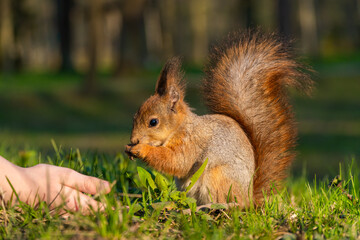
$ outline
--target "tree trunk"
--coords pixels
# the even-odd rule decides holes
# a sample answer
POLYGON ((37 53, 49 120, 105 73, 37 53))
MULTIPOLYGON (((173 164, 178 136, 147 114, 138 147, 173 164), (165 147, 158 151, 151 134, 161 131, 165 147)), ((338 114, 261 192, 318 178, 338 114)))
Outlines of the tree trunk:
POLYGON ((159 6, 159 2, 157 1, 148 1, 148 3, 144 13, 144 18, 146 38, 146 45, 148 52, 148 59, 152 62, 157 62, 161 59, 162 47, 163 49, 162 42, 162 33, 160 17, 159 6))
POLYGON ((317 29, 316 12, 314 0, 303 0, 299 1, 299 16, 301 32, 301 37, 302 41, 303 49, 306 53, 316 55, 318 54, 318 38, 317 29))
POLYGON ((85 94, 93 94, 96 92, 97 88, 96 80, 97 76, 98 58, 98 48, 99 44, 98 43, 100 35, 101 5, 102 0, 90 0, 89 12, 88 35, 88 56, 89 62, 88 67, 88 71, 86 75, 84 83, 83 88, 85 94))
POLYGON ((277 17, 279 29, 280 34, 284 36, 288 36, 292 35, 291 13, 292 7, 291 5, 292 1, 290 0, 278 0, 277 7, 277 17))
POLYGON ((1 0, 0 3, 0 50, 1 62, 2 68, 5 73, 12 71, 14 67, 15 51, 14 41, 15 41, 14 33, 14 29, 12 15, 11 0, 1 0))
POLYGON ((71 34, 70 13, 73 6, 73 0, 58 0, 56 1, 57 5, 57 14, 58 16, 57 21, 60 40, 60 45, 61 59, 60 70, 63 71, 69 71, 73 70, 73 66, 71 56, 71 34))
POLYGON ((192 49, 193 54, 192 58, 195 63, 200 64, 203 62, 207 55, 208 48, 207 25, 207 18, 208 0, 193 0, 189 2, 190 14, 191 18, 191 22, 193 41, 193 51, 192 49))
POLYGON ((241 22, 245 25, 246 28, 250 28, 256 26, 256 22, 254 18, 254 7, 252 1, 253 0, 241 0, 240 2, 239 0, 240 6, 240 13, 239 15, 241 16, 242 20, 241 22))
POLYGON ((344 2, 344 10, 347 14, 346 15, 346 25, 345 23, 348 38, 351 43, 351 50, 355 50, 357 46, 360 46, 360 34, 359 36, 360 30, 360 14, 358 13, 358 9, 360 6, 357 6, 357 4, 356 0, 347 0, 345 1, 344 2))
POLYGON ((176 1, 171 0, 169 0, 164 1, 160 4, 162 20, 163 31, 163 53, 162 53, 165 57, 169 57, 174 55, 175 54, 174 43, 174 30, 175 32, 177 30, 176 25, 176 1))
POLYGON ((122 29, 120 39, 120 47, 118 53, 116 75, 120 74, 125 71, 132 71, 137 69, 143 66, 146 55, 146 44, 145 35, 144 16, 145 0, 133 0, 131 1, 124 1, 121 8, 122 14, 122 29))

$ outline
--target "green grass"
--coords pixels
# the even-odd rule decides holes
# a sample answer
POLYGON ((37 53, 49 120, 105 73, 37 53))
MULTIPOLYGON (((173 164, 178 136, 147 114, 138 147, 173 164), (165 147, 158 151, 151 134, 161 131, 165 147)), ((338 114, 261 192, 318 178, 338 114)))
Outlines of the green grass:
MULTIPOLYGON (((287 239, 308 238, 312 239, 333 238, 359 238, 359 206, 359 172, 355 159, 360 159, 360 76, 359 59, 349 63, 341 61, 317 62, 312 64, 318 73, 315 78, 318 87, 311 98, 292 93, 294 108, 299 124, 299 135, 298 156, 294 164, 284 192, 268 201, 263 208, 242 210, 209 209, 188 215, 183 213, 182 209, 194 209, 194 202, 175 190, 174 181, 168 176, 165 180, 152 170, 147 175, 139 166, 147 169, 141 161, 133 162, 122 155, 124 145, 128 143, 132 124, 132 116, 140 105, 153 91, 158 71, 137 74, 114 79, 108 75, 100 75, 97 95, 88 96, 80 93, 83 76, 79 74, 22 73, 6 76, 0 75, 0 155, 21 166, 30 166, 43 162, 69 167, 83 173, 117 182, 110 195, 99 197, 109 205, 105 213, 95 213, 91 217, 74 213, 70 219, 64 219, 51 213, 44 203, 36 208, 22 205, 23 211, 15 207, 0 206, 0 239, 49 238, 120 238, 124 239, 171 238, 255 239, 259 238, 270 239, 280 238, 287 239), (340 173, 343 180, 341 185, 329 187, 329 182, 340 173), (55 154, 50 139, 54 140, 64 148, 55 154), (353 161, 353 168, 344 168, 353 161), (76 152, 79 147, 81 156, 76 152), (126 193, 136 194, 129 197, 126 193)), ((200 101, 199 86, 201 73, 192 70, 187 76, 188 85, 186 99, 198 114, 204 114, 206 110, 200 101)))
POLYGON ((48 156, 42 156, 35 151, 29 151, 18 153, 18 149, 1 146, 0 154, 21 166, 31 166, 40 162, 69 167, 85 174, 103 178, 112 182, 117 181, 111 193, 105 196, 100 196, 100 200, 107 203, 107 207, 104 213, 94 212, 89 216, 85 216, 78 213, 71 214, 71 218, 65 219, 55 213, 50 214, 48 207, 44 203, 35 208, 22 204, 14 207, 4 206, 0 207, 0 237, 5 239, 46 238, 64 239, 83 238, 151 239, 155 238, 164 239, 258 239, 273 239, 277 238, 288 239, 306 238, 313 239, 334 239, 345 238, 352 239, 360 237, 360 229, 359 173, 354 159, 354 166, 339 170, 341 176, 331 185, 329 180, 314 180, 309 182, 303 173, 302 177, 288 179, 285 189, 280 194, 275 195, 260 208, 252 208, 241 210, 234 208, 226 209, 221 205, 216 205, 202 211, 197 211, 193 200, 185 197, 183 193, 176 191, 173 180, 169 177, 164 177, 153 170, 145 170, 141 162, 134 162, 120 154, 115 156, 111 155, 89 153, 79 156, 79 152, 70 149, 64 150, 60 147, 59 151, 48 156), (183 209, 191 209, 191 215, 184 213, 183 209), (126 194, 137 194, 130 197, 126 194))

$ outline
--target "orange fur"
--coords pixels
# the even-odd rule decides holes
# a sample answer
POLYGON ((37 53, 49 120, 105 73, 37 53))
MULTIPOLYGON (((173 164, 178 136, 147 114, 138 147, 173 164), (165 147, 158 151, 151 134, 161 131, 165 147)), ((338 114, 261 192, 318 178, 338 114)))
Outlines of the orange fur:
POLYGON ((254 179, 254 198, 257 204, 262 202, 263 192, 268 193, 273 185, 278 187, 295 155, 292 149, 295 145, 296 137, 296 130, 294 118, 284 90, 284 85, 291 85, 297 87, 302 87, 306 91, 310 91, 312 83, 306 74, 300 71, 302 66, 292 58, 286 46, 277 40, 275 34, 265 35, 258 32, 246 32, 248 33, 231 35, 220 47, 214 49, 210 58, 210 63, 207 68, 207 75, 203 85, 208 107, 215 113, 226 115, 236 120, 247 134, 255 150, 256 173, 254 179), (239 72, 238 76, 233 75, 232 71, 239 72))
POLYGON ((236 200, 239 204, 246 205, 247 201, 245 197, 246 193, 242 192, 238 182, 231 179, 227 176, 224 173, 226 167, 230 167, 225 165, 226 166, 219 166, 212 168, 206 176, 206 181, 210 181, 211 188, 209 189, 211 197, 214 202, 226 203, 227 201, 232 202, 236 200), (229 200, 228 198, 229 195, 229 200))
POLYGON ((145 144, 138 144, 134 146, 127 146, 127 151, 132 153, 135 156, 144 160, 147 164, 161 172, 163 172, 175 176, 179 177, 183 177, 188 172, 189 166, 184 167, 179 164, 174 153, 179 150, 177 148, 181 147, 181 141, 178 141, 164 148, 163 146, 155 147, 145 144))

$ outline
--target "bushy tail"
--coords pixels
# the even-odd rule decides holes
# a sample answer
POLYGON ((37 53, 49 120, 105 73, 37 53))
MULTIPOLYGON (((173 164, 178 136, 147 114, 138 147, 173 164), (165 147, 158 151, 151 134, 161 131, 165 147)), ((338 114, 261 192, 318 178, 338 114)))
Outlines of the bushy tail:
POLYGON ((278 186, 282 179, 286 178, 286 171, 295 155, 292 149, 296 145, 297 131, 291 107, 284 86, 292 86, 311 92, 312 82, 302 65, 293 59, 287 46, 279 41, 278 37, 274 34, 263 34, 258 31, 249 31, 245 33, 230 35, 224 42, 213 48, 210 57, 210 62, 205 70, 204 87, 204 94, 207 105, 212 112, 229 116, 237 121, 247 134, 253 146, 255 154, 256 168, 253 185, 254 202, 258 204, 263 201, 263 192, 268 193, 273 185, 278 186))

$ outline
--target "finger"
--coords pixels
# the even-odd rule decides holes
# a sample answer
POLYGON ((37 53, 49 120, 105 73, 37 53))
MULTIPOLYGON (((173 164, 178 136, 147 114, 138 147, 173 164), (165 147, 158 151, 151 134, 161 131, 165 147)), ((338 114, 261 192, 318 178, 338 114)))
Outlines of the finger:
POLYGON ((93 177, 84 175, 77 172, 69 169, 71 171, 66 174, 68 176, 62 180, 62 184, 68 187, 79 190, 79 191, 90 194, 105 193, 109 193, 111 189, 108 181, 103 180, 93 177))
POLYGON ((85 214, 89 214, 91 213, 91 209, 95 211, 104 211, 106 205, 103 203, 96 201, 90 197, 82 193, 75 190, 73 190, 68 198, 68 200, 66 203, 66 208, 71 211, 81 211, 81 213, 85 214))
POLYGON ((88 214, 92 211, 89 210, 92 209, 96 211, 102 211, 105 209, 106 205, 100 202, 95 201, 95 200, 88 196, 72 188, 64 186, 61 190, 61 192, 57 193, 55 197, 51 203, 51 207, 55 208, 63 206, 65 208, 59 211, 63 214, 65 213, 64 209, 74 212, 80 211, 84 214, 88 214))

